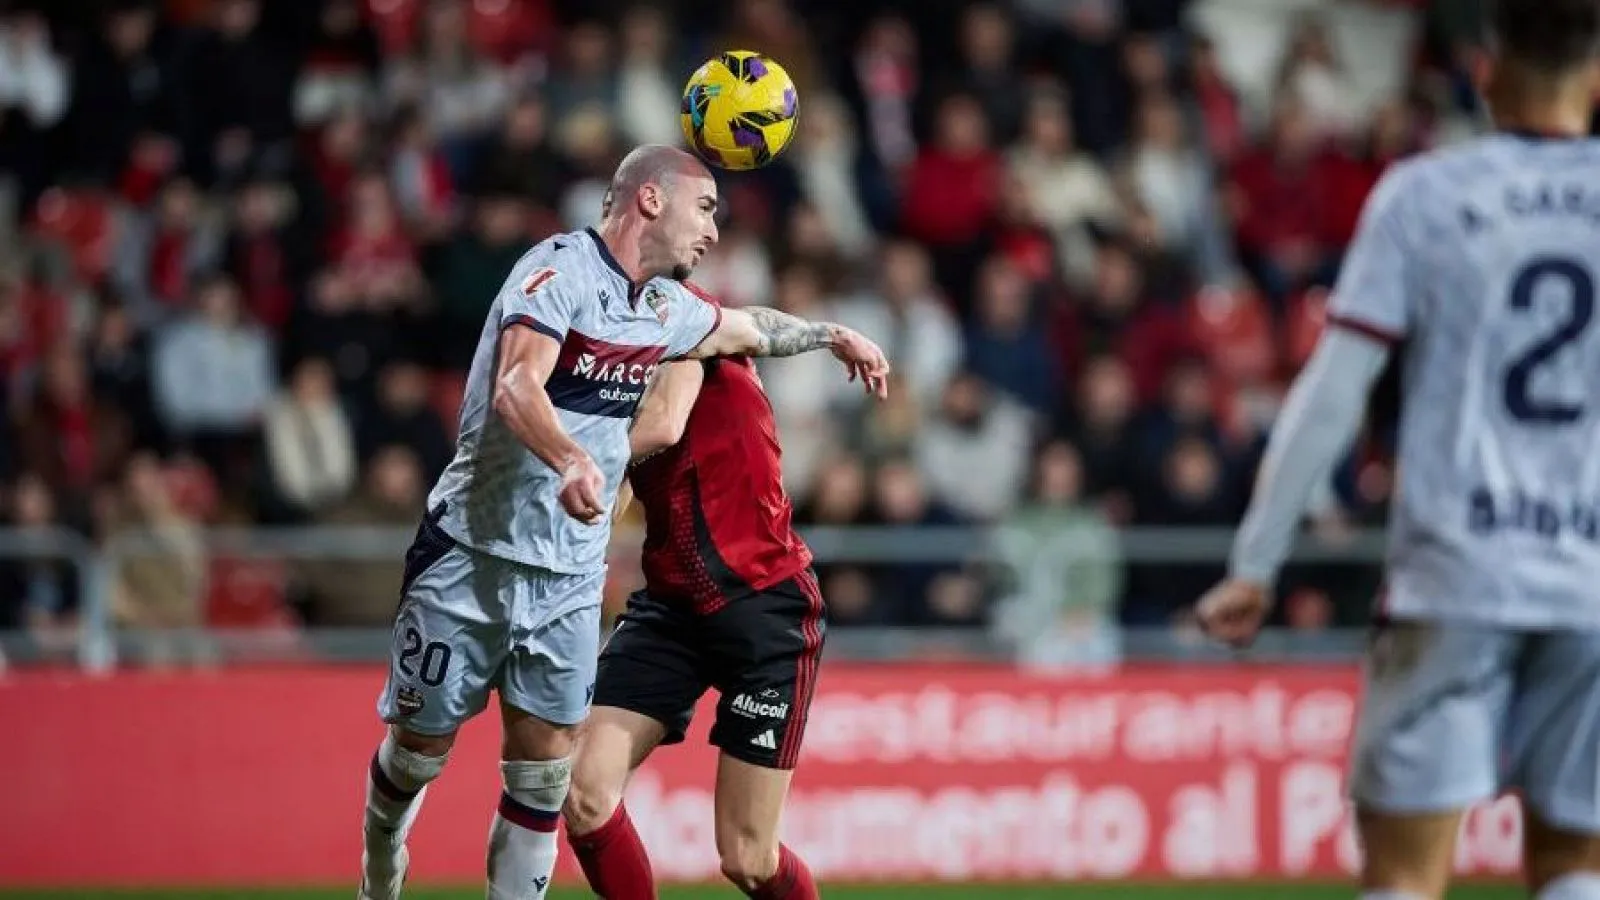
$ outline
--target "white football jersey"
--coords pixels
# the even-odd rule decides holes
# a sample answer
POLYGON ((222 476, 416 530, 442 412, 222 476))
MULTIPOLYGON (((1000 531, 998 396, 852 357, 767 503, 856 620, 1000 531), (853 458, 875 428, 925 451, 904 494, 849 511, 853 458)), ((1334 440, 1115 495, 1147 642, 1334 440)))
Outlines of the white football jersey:
POLYGON ((1595 315, 1600 272, 1600 141, 1499 134, 1409 160, 1393 168, 1371 196, 1329 307, 1329 322, 1392 340, 1401 346, 1402 401, 1396 495, 1392 509, 1385 611, 1398 617, 1474 621, 1514 627, 1600 628, 1600 324, 1595 315))
POLYGON ((530 250, 513 268, 490 307, 471 367, 461 407, 456 453, 427 500, 442 529, 460 543, 486 553, 564 574, 585 574, 603 569, 610 530, 609 516, 629 457, 628 429, 657 363, 687 354, 719 324, 722 313, 676 280, 658 278, 634 285, 596 232, 588 230, 550 237, 530 250), (492 398, 502 330, 512 326, 530 327, 560 342, 560 354, 545 387, 562 427, 593 459, 606 479, 602 505, 608 518, 589 526, 567 515, 558 502, 561 476, 527 449, 494 410, 492 398))

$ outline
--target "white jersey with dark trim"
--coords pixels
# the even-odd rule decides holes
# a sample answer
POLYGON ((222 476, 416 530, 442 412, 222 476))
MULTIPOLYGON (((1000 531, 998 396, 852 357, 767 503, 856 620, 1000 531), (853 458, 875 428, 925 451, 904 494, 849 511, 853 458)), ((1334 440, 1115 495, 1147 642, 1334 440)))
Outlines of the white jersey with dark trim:
POLYGON ((1386 611, 1395 617, 1462 620, 1529 628, 1600 628, 1600 328, 1595 308, 1600 272, 1600 141, 1500 134, 1403 162, 1386 175, 1370 199, 1329 308, 1329 321, 1402 346, 1402 404, 1396 493, 1391 520, 1386 611))
POLYGON ((593 229, 555 236, 537 245, 515 265, 491 307, 473 359, 461 409, 456 454, 429 496, 429 509, 444 508, 439 526, 454 539, 475 550, 560 573, 583 574, 603 568, 610 529, 609 515, 628 460, 628 426, 658 362, 687 354, 719 324, 721 312, 675 281, 664 277, 633 285, 593 229), (593 458, 604 475, 606 519, 589 526, 569 517, 558 502, 560 476, 526 448, 494 410, 491 400, 502 332, 506 327, 529 327, 561 343, 560 355, 545 387, 565 431, 593 458))

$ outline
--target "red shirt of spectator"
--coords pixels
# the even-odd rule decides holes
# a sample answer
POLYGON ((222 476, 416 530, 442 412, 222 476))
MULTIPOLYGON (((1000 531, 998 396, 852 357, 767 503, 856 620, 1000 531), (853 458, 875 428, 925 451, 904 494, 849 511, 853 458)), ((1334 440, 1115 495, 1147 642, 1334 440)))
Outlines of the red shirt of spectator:
POLYGON ((1095 288, 1082 302, 1059 311, 1052 325, 1052 340, 1067 370, 1074 372, 1082 361, 1108 352, 1123 360, 1130 372, 1141 403, 1153 402, 1159 397, 1168 372, 1176 361, 1195 354, 1198 350, 1184 310, 1153 303, 1145 298, 1143 276, 1135 257, 1125 248, 1114 244, 1103 247, 1097 254, 1095 288))
POLYGON ((1305 111, 1292 104, 1281 105, 1273 123, 1269 142, 1244 154, 1232 168, 1229 197, 1241 247, 1247 252, 1281 261, 1287 256, 1318 255, 1336 243, 1336 236, 1330 233, 1330 212, 1339 177, 1339 161, 1323 148, 1305 111))
POLYGON ((1277 373, 1278 354, 1269 313, 1260 298, 1251 292, 1212 287, 1201 290, 1190 300, 1188 312, 1189 328, 1195 336, 1214 372, 1231 385, 1257 385, 1271 381, 1277 373))
POLYGON ((380 175, 367 175, 360 178, 352 187, 348 223, 336 233, 331 243, 330 254, 343 273, 362 283, 384 282, 409 275, 415 268, 414 248, 404 230, 386 181, 380 175))
POLYGON ((936 247, 953 247, 971 244, 983 235, 995 218, 1000 195, 1003 167, 1000 157, 989 146, 988 127, 983 110, 974 98, 962 94, 947 99, 939 109, 935 144, 920 151, 909 169, 901 212, 903 229, 910 237, 936 247))

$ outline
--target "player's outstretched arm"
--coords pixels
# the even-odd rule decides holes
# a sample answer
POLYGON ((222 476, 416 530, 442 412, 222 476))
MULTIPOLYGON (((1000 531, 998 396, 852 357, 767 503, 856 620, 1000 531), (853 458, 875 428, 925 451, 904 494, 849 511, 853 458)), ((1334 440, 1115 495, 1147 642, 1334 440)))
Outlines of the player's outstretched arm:
POLYGON ((494 382, 492 403, 495 411, 523 444, 540 459, 564 476, 560 502, 570 515, 587 522, 596 521, 605 511, 602 506, 603 477, 591 458, 564 430, 545 388, 560 352, 560 342, 531 327, 512 326, 505 329, 501 336, 499 367, 494 382))
POLYGON ((704 379, 704 365, 698 360, 685 360, 660 365, 646 390, 630 430, 630 453, 634 462, 640 461, 675 444, 681 439, 704 379))
POLYGON ((746 307, 738 309, 724 309, 720 323, 687 355, 696 358, 730 355, 785 357, 827 348, 846 365, 851 379, 861 378, 866 389, 880 397, 885 397, 890 366, 881 349, 873 342, 854 330, 832 323, 817 323, 770 308, 746 307))
POLYGON ((1197 612, 1202 626, 1217 639, 1241 647, 1252 641, 1269 611, 1271 587, 1299 531, 1300 521, 1313 489, 1330 477, 1331 469, 1353 441, 1361 425, 1372 385, 1382 372, 1389 356, 1389 346, 1362 333, 1335 326, 1325 331, 1314 354, 1293 385, 1273 431, 1257 477, 1251 503, 1235 539, 1227 578, 1199 601, 1197 612))

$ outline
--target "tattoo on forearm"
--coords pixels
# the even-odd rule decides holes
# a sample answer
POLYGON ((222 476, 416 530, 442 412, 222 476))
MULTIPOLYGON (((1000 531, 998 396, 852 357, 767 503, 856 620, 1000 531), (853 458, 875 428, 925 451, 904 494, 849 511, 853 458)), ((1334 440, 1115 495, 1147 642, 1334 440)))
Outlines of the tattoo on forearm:
POLYGON ((761 336, 760 345, 755 356, 786 357, 832 346, 834 342, 836 326, 826 323, 814 323, 798 317, 769 308, 761 307, 748 307, 744 310, 751 318, 761 336))

